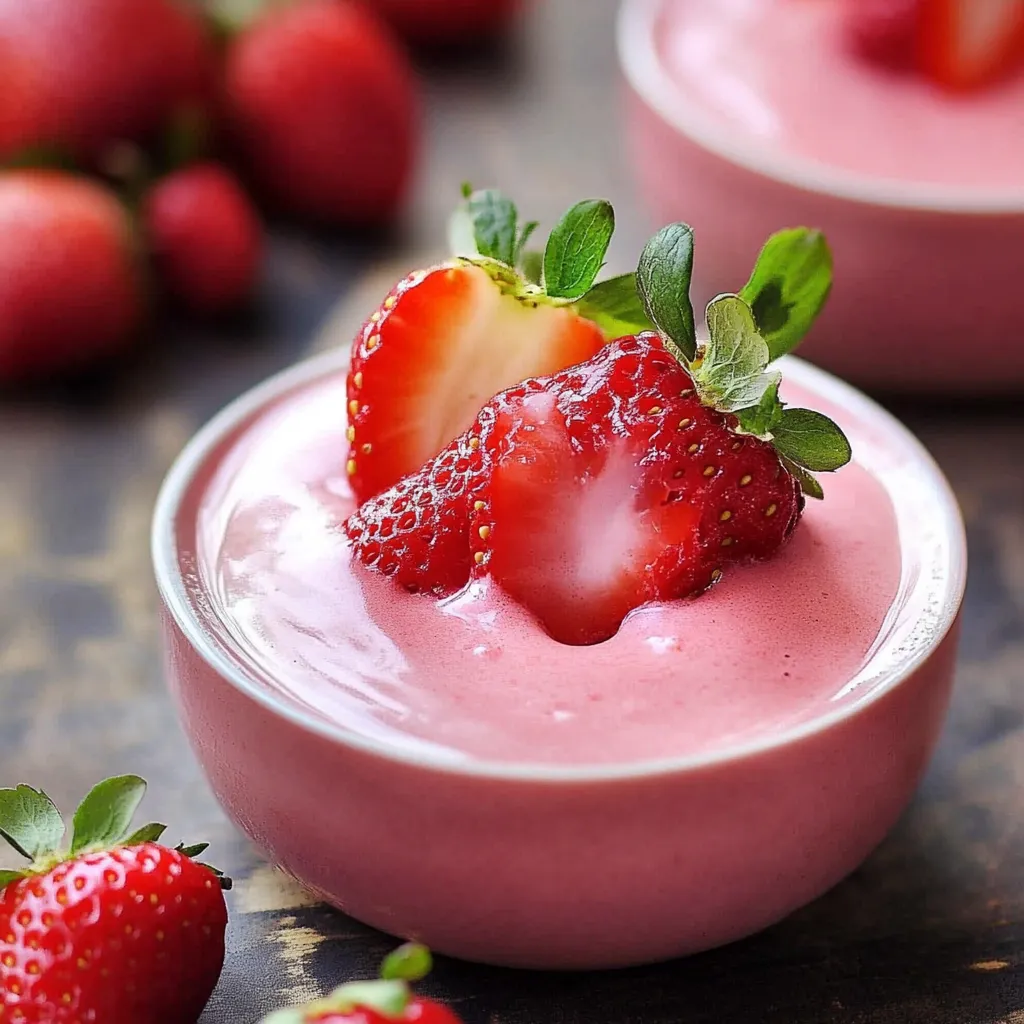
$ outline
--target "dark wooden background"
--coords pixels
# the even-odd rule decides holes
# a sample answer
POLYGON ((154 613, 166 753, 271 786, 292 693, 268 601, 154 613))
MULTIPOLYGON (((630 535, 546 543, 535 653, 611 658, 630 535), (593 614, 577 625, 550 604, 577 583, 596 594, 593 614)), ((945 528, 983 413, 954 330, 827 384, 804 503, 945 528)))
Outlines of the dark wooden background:
MULTIPOLYGON (((171 836, 212 841, 215 861, 235 876, 227 965, 203 1024, 249 1024, 283 1001, 312 996, 354 976, 372 973, 391 940, 312 902, 273 872, 221 815, 195 765, 164 691, 157 650, 156 601, 148 557, 149 516, 160 479, 191 432, 230 398, 318 345, 341 343, 397 274, 440 252, 444 218, 462 180, 499 185, 516 195, 524 212, 548 222, 578 197, 603 194, 615 202, 621 227, 610 262, 617 271, 635 256, 650 227, 635 203, 617 129, 619 86, 612 41, 614 0, 541 0, 512 44, 425 69, 429 126, 424 176, 403 227, 387 238, 327 238, 277 228, 258 307, 242 320, 218 327, 182 322, 162 325, 113 379, 0 399, 0 785, 33 782, 68 808, 101 775, 136 770, 152 781, 147 814, 172 823, 171 836)), ((957 694, 939 752, 917 799, 895 832, 861 870, 827 896, 762 936, 716 952, 659 967, 598 975, 534 975, 441 962, 427 989, 452 1001, 470 1024, 678 1024, 861 1024, 1024 1024, 1024 472, 1024 419, 1014 402, 991 408, 888 401, 932 449, 955 485, 967 518, 972 562, 957 694)))

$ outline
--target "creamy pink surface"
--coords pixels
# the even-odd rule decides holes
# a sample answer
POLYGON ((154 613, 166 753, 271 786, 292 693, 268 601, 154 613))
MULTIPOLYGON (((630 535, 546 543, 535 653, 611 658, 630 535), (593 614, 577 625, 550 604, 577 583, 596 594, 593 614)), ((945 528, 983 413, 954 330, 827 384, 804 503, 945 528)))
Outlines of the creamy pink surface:
POLYGON ((665 0, 656 35, 662 59, 687 102, 703 106, 713 119, 733 126, 770 150, 787 151, 848 171, 886 178, 953 185, 1019 187, 1024 180, 1024 72, 998 87, 967 96, 951 96, 920 75, 894 73, 859 59, 847 48, 839 23, 844 0, 665 0))
MULTIPOLYGON (((334 375, 272 406, 227 452, 207 486, 199 511, 197 548, 200 576, 233 643, 264 683, 347 729, 411 749, 428 747, 446 759, 562 763, 607 763, 696 754, 785 729, 822 713, 846 692, 875 642, 900 584, 901 560, 893 510, 884 488, 856 463, 826 480, 827 501, 812 504, 785 552, 769 564, 733 568, 717 588, 698 599, 650 606, 635 612, 611 641, 586 649, 557 644, 522 610, 485 585, 444 603, 409 594, 353 563, 339 526, 353 505, 344 475, 344 379, 334 375)), ((847 424, 857 449, 857 425, 847 424)))

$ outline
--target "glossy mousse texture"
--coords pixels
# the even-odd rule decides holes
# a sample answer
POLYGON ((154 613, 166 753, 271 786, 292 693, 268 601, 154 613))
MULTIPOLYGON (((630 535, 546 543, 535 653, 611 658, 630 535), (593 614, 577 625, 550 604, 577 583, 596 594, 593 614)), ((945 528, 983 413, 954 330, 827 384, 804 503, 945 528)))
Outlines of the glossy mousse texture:
POLYGON ((946 185, 1016 187, 1024 180, 1024 133, 1020 129, 1024 98, 1024 72, 991 89, 964 96, 951 96, 921 75, 894 72, 862 60, 850 49, 841 29, 842 0, 664 0, 656 34, 664 66, 679 88, 681 102, 702 107, 719 127, 731 127, 765 149, 794 154, 843 170, 877 177, 946 185))
MULTIPOLYGON (((466 761, 604 764, 698 755, 770 735, 822 714, 853 692, 901 585, 901 555, 894 510, 882 484, 857 462, 825 480, 827 501, 810 504, 803 522, 780 556, 769 563, 734 568, 718 587, 697 599, 653 605, 635 611, 612 640, 590 647, 569 647, 552 641, 528 614, 485 583, 444 602, 409 594, 353 562, 340 526, 353 505, 345 474, 344 377, 333 374, 283 396, 233 436, 201 471, 193 537, 186 537, 182 555, 197 568, 191 583, 217 633, 259 683, 355 733, 457 763, 466 761)), ((785 397, 830 412, 822 401, 791 387, 785 397)), ((844 425, 855 448, 871 441, 847 416, 844 425)))

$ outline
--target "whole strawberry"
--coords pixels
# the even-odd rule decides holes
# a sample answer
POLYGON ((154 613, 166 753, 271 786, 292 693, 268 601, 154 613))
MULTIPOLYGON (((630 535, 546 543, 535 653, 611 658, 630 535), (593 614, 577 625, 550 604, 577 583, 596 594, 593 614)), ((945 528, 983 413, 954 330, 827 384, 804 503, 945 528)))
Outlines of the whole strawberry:
POLYGON ((614 229, 614 214, 609 203, 594 199, 575 204, 554 228, 543 254, 526 251, 526 243, 537 224, 519 225, 515 204, 494 189, 468 193, 452 221, 452 242, 458 258, 408 276, 391 291, 354 340, 348 382, 348 473, 355 496, 363 501, 419 469, 472 423, 484 403, 499 391, 528 377, 553 373, 592 357, 610 337, 649 327, 632 273, 594 284, 614 229))
POLYGON ((195 1024, 221 975, 227 914, 222 889, 231 886, 218 872, 194 860, 207 846, 170 849, 158 843, 165 827, 154 823, 130 832, 130 821, 147 787, 136 775, 109 779, 95 787, 76 810, 69 846, 61 848, 66 825, 46 794, 24 786, 0 791, 0 834, 32 865, 23 871, 0 871, 0 989, 0 1020, 30 1024, 142 1024, 195 1024))
POLYGON ((136 245, 128 215, 115 196, 100 185, 82 177, 51 171, 0 171, 0 383, 71 370, 124 349, 133 339, 144 310, 136 245))
POLYGON ((646 603, 692 596, 719 582, 728 565, 773 556, 797 526, 805 494, 822 497, 812 471, 833 471, 850 460, 850 447, 840 428, 818 412, 786 407, 779 399, 780 372, 767 370, 771 360, 795 347, 820 309, 831 284, 831 258, 820 234, 799 229, 780 233, 769 240, 742 295, 721 295, 707 307, 708 340, 697 346, 689 295, 693 235, 685 225, 671 225, 649 242, 639 265, 638 280, 648 313, 661 331, 617 340, 586 362, 548 377, 531 379, 494 397, 480 412, 473 427, 427 467, 362 505, 345 524, 355 555, 363 564, 417 590, 451 594, 472 577, 490 580, 536 616, 554 639, 571 645, 601 642, 614 634, 629 611, 646 603))
POLYGON ((161 277, 169 292, 193 312, 211 315, 236 308, 251 294, 261 266, 264 245, 263 230, 259 215, 234 175, 220 164, 208 162, 179 169, 156 183, 144 198, 142 206, 143 226, 161 277))
POLYGON ((265 1017, 260 1024, 461 1024, 460 1019, 448 1008, 432 1000, 416 996, 410 990, 409 983, 421 980, 431 970, 431 955, 425 947, 415 944, 407 944, 391 953, 383 962, 380 981, 346 983, 324 998, 305 1005, 279 1010, 265 1017))
POLYGON ((312 0, 270 10, 234 40, 227 55, 224 76, 224 101, 229 131, 254 180, 282 209, 315 221, 335 225, 367 225, 388 219, 396 212, 407 192, 415 162, 419 130, 418 88, 408 60, 376 17, 354 0, 312 0))
POLYGON ((509 26, 523 6, 523 0, 372 0, 372 4, 409 42, 432 47, 460 46, 496 35, 509 26))
POLYGON ((0 133, 0 159, 29 144, 55 146, 84 158, 99 158, 114 141, 146 139, 160 132, 181 110, 207 104, 214 81, 213 54, 197 12, 178 0, 0 0, 0 55, 8 50, 17 56, 17 82, 32 82, 31 123, 20 123, 17 133, 0 133))

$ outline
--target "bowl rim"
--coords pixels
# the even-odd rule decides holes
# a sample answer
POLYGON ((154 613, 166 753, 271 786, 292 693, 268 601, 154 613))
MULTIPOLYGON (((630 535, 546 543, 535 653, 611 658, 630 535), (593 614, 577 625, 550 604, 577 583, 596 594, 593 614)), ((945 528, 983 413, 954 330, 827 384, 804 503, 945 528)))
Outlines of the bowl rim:
POLYGON ((797 189, 858 203, 899 209, 948 214, 975 215, 1024 214, 1024 188, 989 188, 982 186, 951 186, 907 181, 852 172, 806 157, 762 150, 739 134, 723 127, 676 85, 661 61, 655 41, 656 18, 666 0, 623 0, 617 19, 617 51, 626 80, 636 93, 665 123, 707 151, 739 167, 797 189))
POLYGON ((452 760, 427 749, 411 749, 356 733, 332 722, 251 678, 242 665, 210 638, 186 592, 176 540, 177 514, 197 472, 227 436, 258 414, 263 407, 309 383, 344 370, 348 363, 348 348, 320 353, 276 374, 235 399, 198 430, 175 460, 160 489, 152 518, 151 551, 157 587, 164 606, 191 647, 228 685, 294 726, 349 749, 429 771, 523 782, 587 782, 625 780, 708 768, 782 748, 828 730, 864 711, 914 674, 938 648, 955 623, 965 592, 967 557, 964 523, 953 491, 932 456, 907 428, 878 404, 831 374, 790 355, 782 359, 788 380, 802 387, 807 387, 891 439, 920 468, 946 558, 940 572, 932 566, 934 628, 926 636, 918 637, 897 666, 875 680, 865 692, 786 730, 702 753, 620 763, 565 765, 537 762, 452 760))

